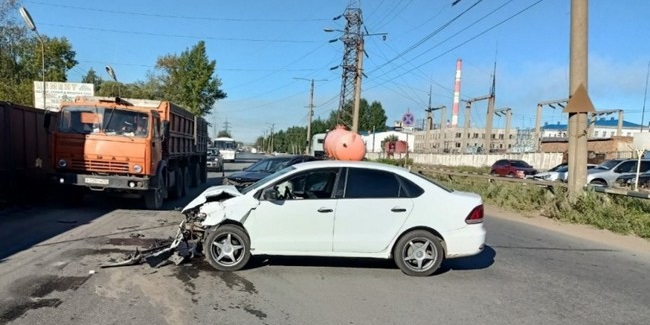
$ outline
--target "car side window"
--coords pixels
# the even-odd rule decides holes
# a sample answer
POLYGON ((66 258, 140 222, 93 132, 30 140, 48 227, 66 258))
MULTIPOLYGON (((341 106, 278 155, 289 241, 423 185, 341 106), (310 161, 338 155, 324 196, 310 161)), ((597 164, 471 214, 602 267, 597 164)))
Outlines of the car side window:
MULTIPOLYGON (((650 170, 650 161, 641 161, 640 169, 640 173, 646 172, 646 171, 650 170)), ((635 170, 634 172, 636 172, 635 170)))
POLYGON ((614 170, 614 172, 619 173, 628 173, 632 172, 635 173, 636 171, 636 162, 634 161, 626 161, 622 163, 614 170))
POLYGON ((401 187, 399 193, 399 197, 410 198, 414 198, 419 196, 423 194, 424 190, 420 187, 411 181, 403 177, 399 176, 397 176, 401 184, 401 187))
POLYGON ((384 171, 378 170, 359 168, 349 168, 346 184, 345 198, 393 198, 400 197, 400 193, 401 185, 396 176, 392 173, 384 171))
POLYGON ((301 199, 328 199, 332 197, 338 173, 338 169, 334 168, 327 168, 300 173, 282 181, 274 186, 278 194, 278 199, 284 200, 301 199))

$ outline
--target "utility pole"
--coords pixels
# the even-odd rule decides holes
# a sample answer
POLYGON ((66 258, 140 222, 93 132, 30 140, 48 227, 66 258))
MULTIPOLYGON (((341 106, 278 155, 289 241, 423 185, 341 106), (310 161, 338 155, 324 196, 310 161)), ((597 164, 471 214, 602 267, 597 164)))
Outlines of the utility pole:
POLYGON ((501 117, 502 115, 500 114, 505 114, 506 118, 505 128, 504 141, 506 149, 509 149, 508 146, 511 142, 509 137, 510 133, 511 126, 512 110, 511 108, 507 107, 506 108, 502 108, 494 111, 494 115, 501 117))
MULTIPOLYGON (((473 102, 478 101, 484 100, 488 100, 493 97, 491 93, 490 95, 487 95, 474 98, 468 100, 464 100, 466 104, 464 123, 464 128, 463 133, 461 137, 461 153, 464 153, 466 149, 469 136, 468 134, 470 126, 471 118, 471 106, 473 102)), ((483 141, 483 146, 487 145, 487 139, 489 136, 486 131, 485 138, 483 141)), ((489 113, 489 107, 488 110, 489 113)), ((490 132, 491 134, 491 129, 490 132)))
POLYGON ((230 131, 230 123, 227 119, 227 117, 224 122, 224 129, 226 133, 230 134, 229 129, 230 131))
POLYGON ((443 148, 444 144, 444 132, 446 129, 446 124, 445 126, 446 121, 444 119, 445 111, 446 107, 444 105, 437 107, 431 107, 429 102, 429 107, 425 110, 428 114, 427 121, 428 119, 427 136, 426 147, 429 148, 429 135, 431 130, 433 126, 433 119, 432 112, 439 110, 442 110, 440 126, 439 142, 438 147, 440 153, 442 153, 443 148))
POLYGON ((496 61, 494 64, 494 69, 493 73, 492 84, 488 101, 487 113, 486 122, 485 132, 486 136, 484 148, 489 153, 491 149, 492 143, 492 135, 493 123, 495 100, 496 73, 496 61))
POLYGON ((570 67, 569 93, 571 97, 564 111, 569 114, 569 138, 568 167, 568 183, 569 197, 574 201, 581 192, 586 184, 587 174, 587 116, 589 112, 595 111, 588 94, 588 0, 571 0, 570 67))
POLYGON ((361 82, 363 75, 363 55, 365 55, 364 42, 364 36, 368 36, 383 35, 383 39, 386 40, 386 33, 380 33, 370 34, 366 31, 362 33, 363 20, 361 8, 352 8, 352 1, 350 7, 346 8, 344 14, 334 18, 334 21, 343 17, 346 19, 346 26, 344 30, 339 30, 327 28, 323 31, 328 32, 340 31, 344 33, 343 36, 337 39, 330 40, 330 42, 342 41, 344 45, 344 53, 341 65, 330 69, 342 68, 342 81, 338 112, 338 122, 343 123, 342 115, 347 104, 353 102, 352 123, 351 130, 358 133, 361 90, 361 82))
POLYGON ((314 89, 314 85, 315 81, 327 81, 327 79, 322 79, 314 80, 316 79, 298 78, 293 79, 311 81, 310 94, 308 117, 307 127, 306 144, 305 154, 309 154, 311 145, 311 129, 313 114, 313 110, 315 106, 313 105, 314 89))

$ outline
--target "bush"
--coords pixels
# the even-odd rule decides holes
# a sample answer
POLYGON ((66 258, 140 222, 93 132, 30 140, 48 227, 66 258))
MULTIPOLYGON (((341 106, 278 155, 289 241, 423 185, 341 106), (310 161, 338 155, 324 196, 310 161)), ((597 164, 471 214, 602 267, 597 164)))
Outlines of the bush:
POLYGON ((413 160, 409 158, 409 159, 402 158, 396 159, 384 158, 380 158, 372 161, 396 166, 404 166, 411 165, 413 164, 413 160))
POLYGON ((446 175, 436 174, 428 176, 456 190, 479 193, 487 204, 495 205, 508 210, 519 212, 538 212, 543 216, 568 222, 591 225, 623 234, 633 234, 645 238, 650 238, 650 201, 646 200, 606 194, 590 191, 585 193, 574 202, 569 201, 567 188, 555 187, 551 190, 539 186, 521 183, 500 182, 480 178, 464 177, 455 176, 451 178, 446 175))

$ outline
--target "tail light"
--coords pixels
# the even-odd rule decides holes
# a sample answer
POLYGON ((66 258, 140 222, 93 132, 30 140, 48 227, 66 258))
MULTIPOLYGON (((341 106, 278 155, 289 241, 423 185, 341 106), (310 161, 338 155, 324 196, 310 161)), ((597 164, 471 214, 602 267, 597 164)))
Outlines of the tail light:
POLYGON ((482 223, 483 221, 484 213, 484 209, 483 205, 478 205, 480 206, 475 207, 466 218, 465 220, 466 224, 475 224, 482 223))

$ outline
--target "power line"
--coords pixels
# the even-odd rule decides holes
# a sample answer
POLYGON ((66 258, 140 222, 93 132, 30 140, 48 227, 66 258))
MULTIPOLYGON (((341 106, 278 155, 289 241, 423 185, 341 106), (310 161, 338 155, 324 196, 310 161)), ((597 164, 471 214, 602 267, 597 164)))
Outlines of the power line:
MULTIPOLYGON (((398 77, 404 75, 422 67, 423 66, 431 62, 440 58, 445 55, 470 42, 492 30, 510 20, 537 5, 545 0, 539 0, 534 3, 514 14, 498 23, 479 33, 444 52, 439 55, 432 58, 419 65, 412 69, 406 71, 398 75, 398 77)), ((387 81, 369 88, 370 89, 378 87, 384 85, 387 81)))
POLYGON ((267 18, 248 19, 240 18, 215 18, 211 17, 189 16, 171 15, 153 14, 137 12, 122 11, 102 9, 56 4, 46 3, 31 1, 27 1, 27 3, 45 6, 55 7, 87 11, 126 15, 143 16, 148 17, 177 19, 194 20, 216 21, 227 22, 306 22, 329 21, 329 19, 324 18, 304 19, 289 19, 267 18))

